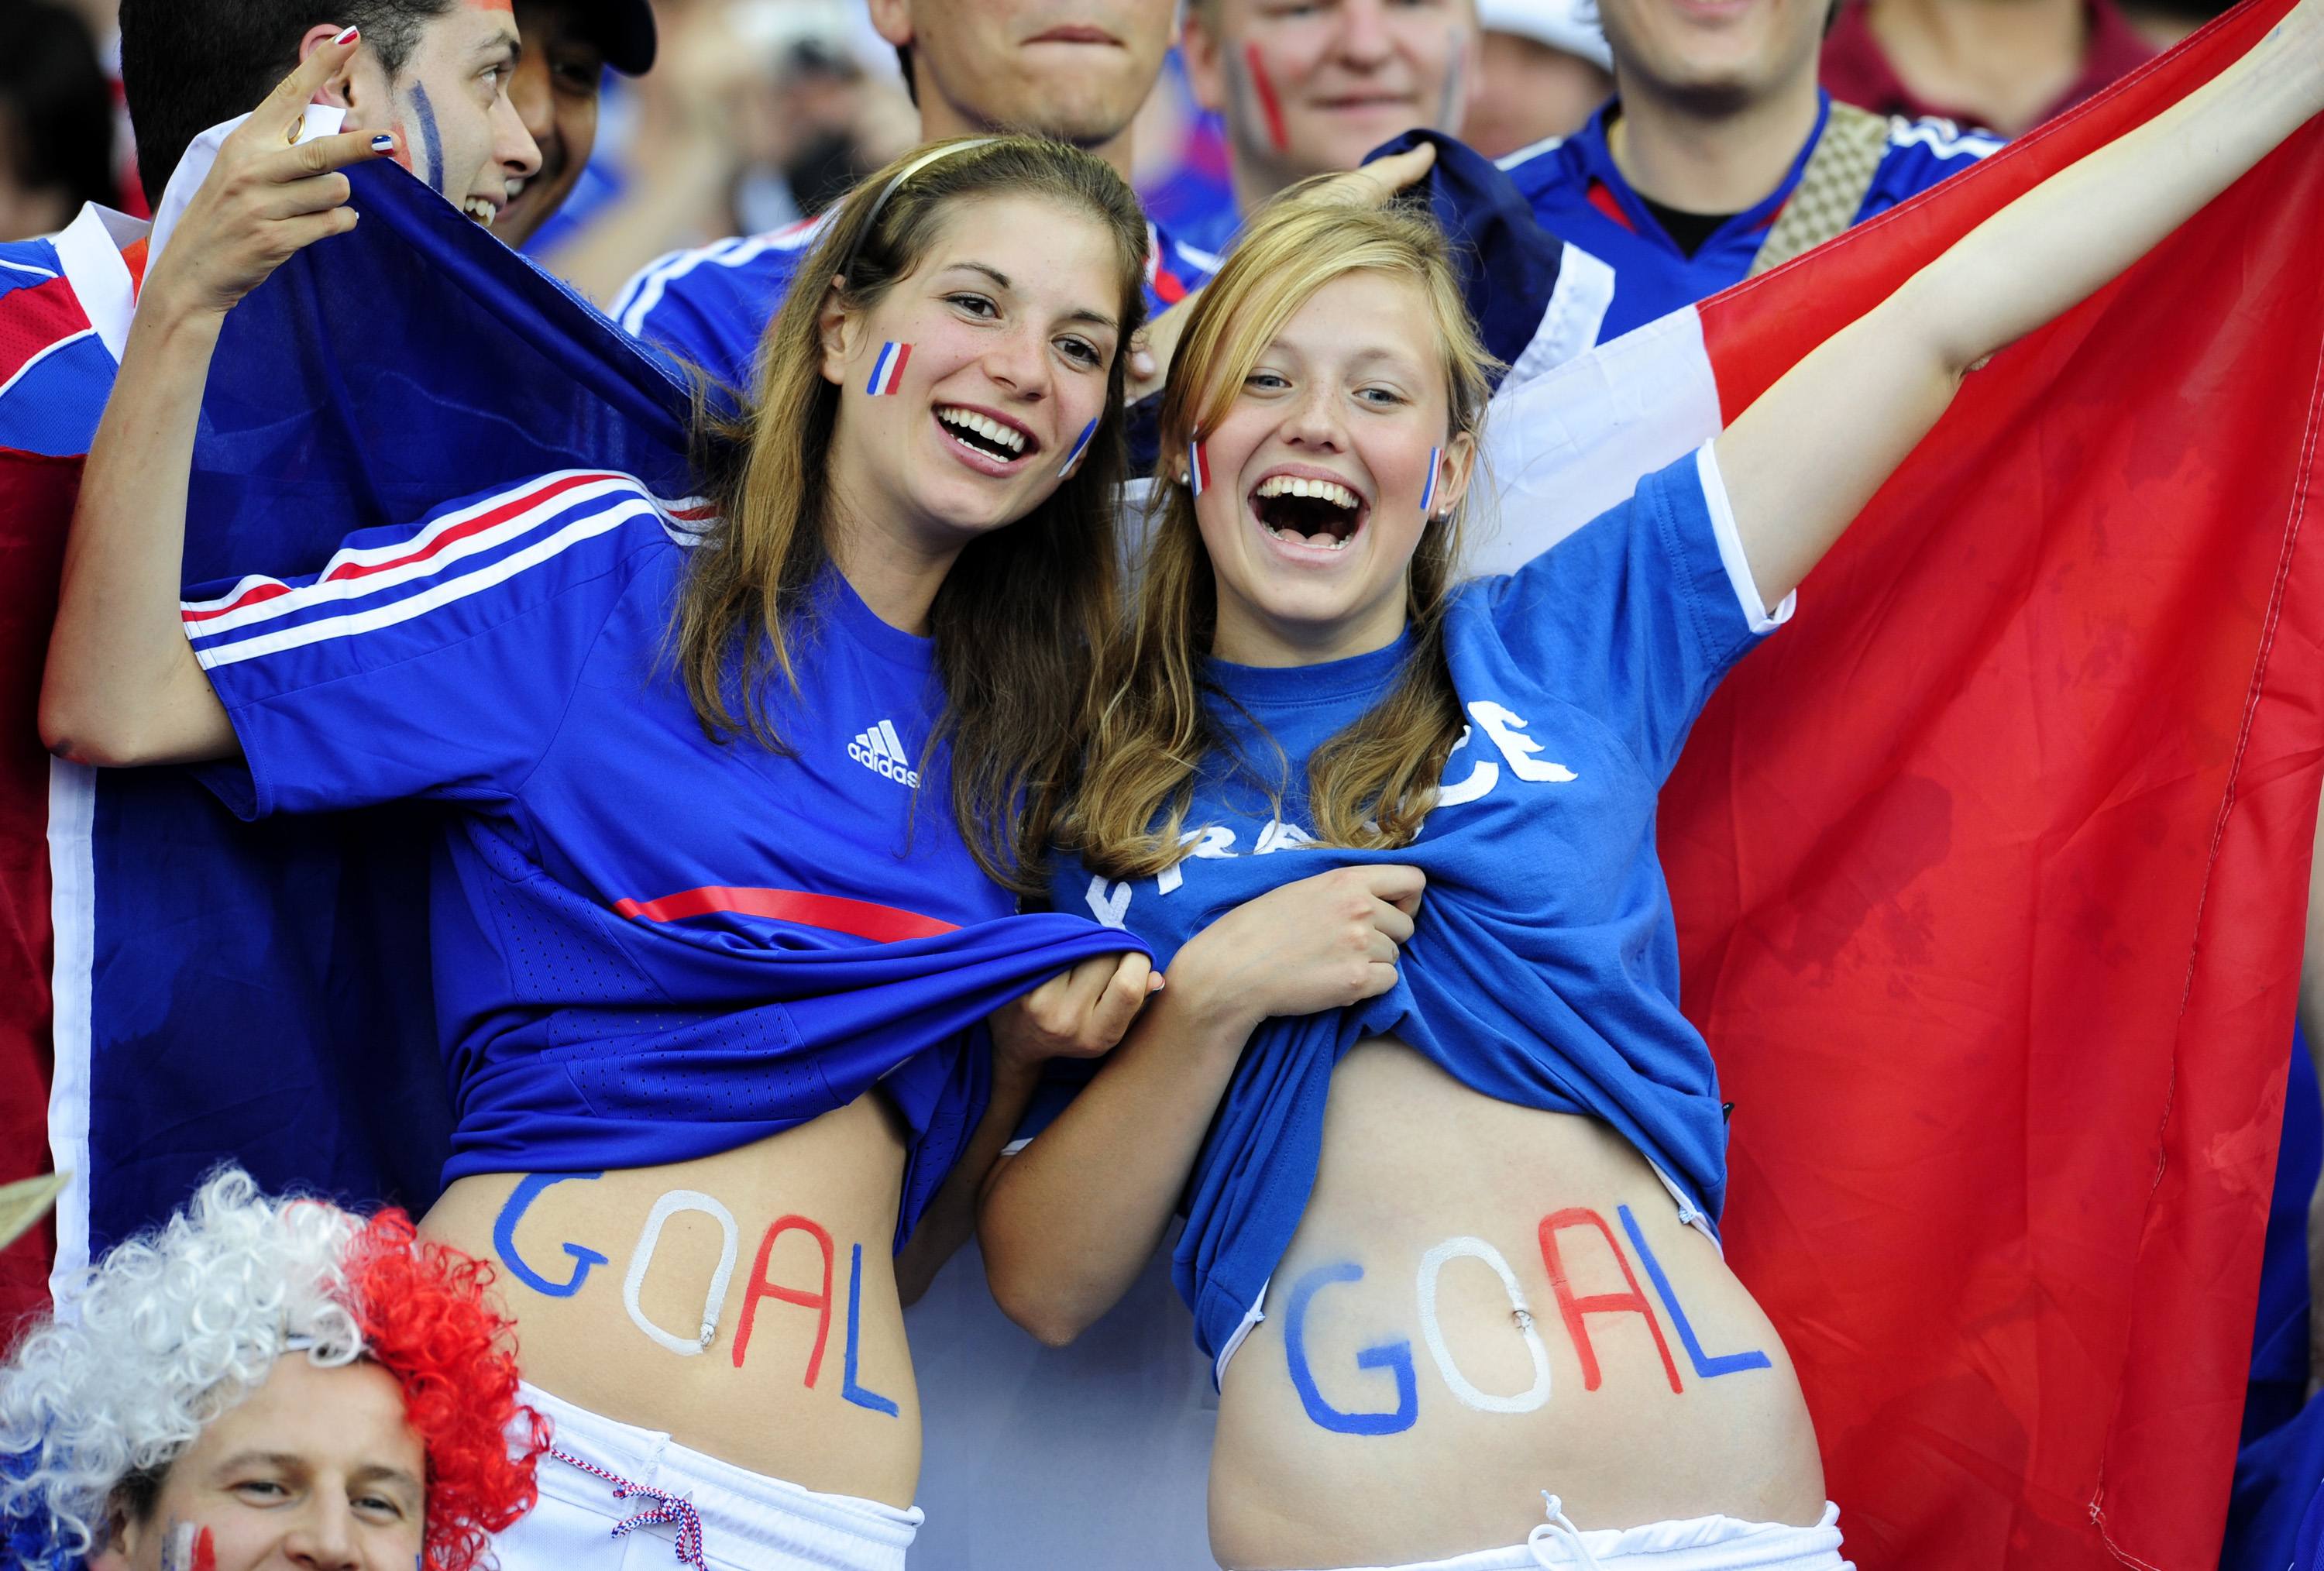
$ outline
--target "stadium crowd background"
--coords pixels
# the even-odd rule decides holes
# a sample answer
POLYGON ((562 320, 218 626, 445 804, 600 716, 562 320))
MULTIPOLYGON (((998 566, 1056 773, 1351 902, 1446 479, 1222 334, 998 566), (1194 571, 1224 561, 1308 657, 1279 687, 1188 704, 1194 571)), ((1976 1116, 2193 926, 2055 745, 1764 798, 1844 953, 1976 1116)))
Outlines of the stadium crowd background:
MULTIPOLYGON (((594 147, 565 209, 525 245, 537 259, 602 301, 651 256, 728 235, 756 233, 811 214, 915 139, 918 124, 893 52, 874 32, 861 0, 654 0, 662 44, 654 70, 635 80, 603 72, 594 147)), ((2226 7, 2214 0, 1846 0, 1826 51, 1826 85, 1877 111, 1950 112, 2008 135, 2066 107, 2226 7)), ((88 199, 141 210, 128 122, 120 109, 113 0, 5 0, 0 6, 0 242, 60 228, 88 199)), ((1611 82, 1591 53, 1588 0, 1480 0, 1481 69, 1462 136, 1496 157, 1578 126, 1611 82)), ((1227 157, 1217 115, 1205 111, 1176 57, 1137 126, 1139 191, 1166 227, 1204 234, 1232 210, 1227 157)), ((1333 0, 1323 10, 1391 8, 1397 0, 1333 0)))

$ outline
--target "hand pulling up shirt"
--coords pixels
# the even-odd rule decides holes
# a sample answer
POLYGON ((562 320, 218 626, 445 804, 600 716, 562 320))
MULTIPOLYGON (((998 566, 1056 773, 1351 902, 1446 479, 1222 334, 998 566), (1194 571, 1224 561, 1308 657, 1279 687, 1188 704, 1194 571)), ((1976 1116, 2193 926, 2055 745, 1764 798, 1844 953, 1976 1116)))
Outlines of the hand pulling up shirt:
MULTIPOLYGON (((1314 1187, 1333 1068, 1360 1039, 1395 1036, 1480 1093, 1519 1105, 1603 1118, 1713 1218, 1724 1202, 1726 1140, 1714 1070, 1705 1041, 1679 1012, 1675 923, 1654 845, 1656 797, 1696 716, 1725 670, 1791 613, 1790 599, 1769 616, 1746 568, 1711 448, 1645 479, 1636 494, 1514 574, 1463 584, 1447 616, 1447 657, 1469 725, 1448 762, 1438 801, 1413 846, 1373 852, 1318 846, 1303 824, 1308 756, 1377 700, 1394 680, 1407 643, 1321 666, 1269 670, 1210 662, 1213 714, 1250 768, 1214 754, 1196 785, 1185 859, 1155 879, 1114 883, 1065 858, 1052 883, 1056 910, 1087 913, 1148 941, 1159 965, 1223 913, 1286 883, 1353 864, 1413 864, 1425 871, 1428 888, 1393 990, 1343 1012, 1265 1022, 1249 1041, 1195 1171, 1174 1274, 1213 1361, 1236 1337, 1296 1230, 1314 1187), (1285 762, 1279 814, 1269 793, 1277 746, 1285 762)), ((1089 1067, 1058 1065, 1025 1130, 1054 1120, 1089 1067)))

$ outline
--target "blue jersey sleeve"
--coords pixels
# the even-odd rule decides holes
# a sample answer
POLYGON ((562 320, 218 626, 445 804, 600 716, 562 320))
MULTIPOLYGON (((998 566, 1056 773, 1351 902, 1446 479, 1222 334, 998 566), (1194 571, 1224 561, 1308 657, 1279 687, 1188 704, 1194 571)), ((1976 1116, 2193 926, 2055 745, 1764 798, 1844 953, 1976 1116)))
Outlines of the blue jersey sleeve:
POLYGON ((626 475, 567 471, 438 510, 416 529, 375 529, 354 534, 318 575, 290 578, 246 578, 231 586, 196 591, 181 608, 188 636, 237 735, 244 760, 204 767, 203 779, 239 815, 343 809, 417 796, 483 803, 513 797, 552 740, 599 635, 650 551, 675 550, 665 508, 626 475))
POLYGON ((1711 443, 1643 480, 1631 499, 1608 511, 1512 575, 1489 583, 1493 621, 1502 644, 1518 665, 1616 731, 1655 781, 1665 778, 1694 719, 1724 672, 1793 611, 1790 596, 1771 615, 1766 610, 1745 562, 1711 443))
POLYGON ((625 332, 705 371, 729 387, 748 393, 759 342, 788 291, 794 274, 821 235, 820 220, 761 236, 725 240, 695 251, 671 254, 643 268, 616 297, 610 316, 625 332))

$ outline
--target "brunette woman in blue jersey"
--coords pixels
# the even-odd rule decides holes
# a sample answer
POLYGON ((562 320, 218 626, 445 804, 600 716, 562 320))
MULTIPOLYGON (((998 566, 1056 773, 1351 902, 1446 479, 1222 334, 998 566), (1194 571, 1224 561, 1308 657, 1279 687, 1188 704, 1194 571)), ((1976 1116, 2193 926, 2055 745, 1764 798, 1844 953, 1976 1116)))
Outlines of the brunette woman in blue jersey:
POLYGON ((1511 575, 1454 586, 1455 522, 1478 451, 1487 369, 1440 235, 1423 218, 1295 198, 1254 223, 1186 324, 1162 415, 1167 499, 1087 768, 1056 827, 1079 863, 1056 869, 1052 897, 1148 939, 1169 983, 1094 1075, 991 1178, 980 1228, 995 1296, 1044 1341, 1068 1342, 1115 1300, 1185 1204, 1176 1273, 1222 1382, 1210 1501, 1213 1547, 1225 1566, 1837 1571, 1845 1562, 1808 1412, 1777 1334, 1715 1247, 1725 1146, 1710 1053, 1676 1008, 1677 942, 1653 838, 1655 793, 1722 672, 1788 615, 1792 591, 1923 436, 1983 358, 2089 296, 2324 108, 2324 0, 2305 0, 2239 61, 2181 102, 2001 209, 1775 384, 1703 449, 1642 482, 1636 495, 1511 575))
POLYGON ((177 578, 200 393, 226 313, 296 249, 353 226, 344 167, 393 145, 348 135, 288 144, 303 104, 355 46, 352 31, 318 47, 236 134, 147 278, 115 393, 88 467, 43 692, 42 731, 57 752, 100 766, 188 762, 245 815, 428 797, 451 807, 430 933, 456 1130, 429 1234, 502 1265, 533 1402, 557 1421, 540 1507, 496 1547, 506 1571, 597 1565, 616 1527, 650 1520, 698 1566, 899 1566, 914 1531, 920 1426, 898 1285, 966 1230, 968 1193, 1016 1121, 1040 1056, 1111 1043, 1148 988, 1136 947, 1077 918, 1014 915, 1073 744, 1094 644, 1117 606, 1110 516, 1120 474, 1121 351, 1139 322, 1148 232, 1132 194, 1108 165, 1067 146, 1008 136, 942 143, 883 171, 844 204, 814 263, 825 289, 794 291, 766 337, 756 411, 706 434, 706 503, 664 500, 622 474, 567 472, 448 504, 416 526, 357 534, 318 576, 244 579, 180 604, 177 578), (990 1012, 997 1042, 989 1074, 969 1032, 990 1012), (1014 999, 1054 975, 1037 1028, 1014 999))

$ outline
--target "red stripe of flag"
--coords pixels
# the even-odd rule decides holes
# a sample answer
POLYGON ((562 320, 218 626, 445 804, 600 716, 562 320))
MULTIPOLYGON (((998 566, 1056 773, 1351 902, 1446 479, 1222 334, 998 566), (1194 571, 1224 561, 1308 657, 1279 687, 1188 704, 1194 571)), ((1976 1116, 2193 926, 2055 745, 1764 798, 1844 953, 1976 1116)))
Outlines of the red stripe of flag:
POLYGON ((671 921, 720 913, 751 916, 844 933, 878 942, 894 942, 937 936, 957 930, 956 925, 900 909, 876 903, 798 891, 768 888, 705 886, 644 901, 625 899, 613 903, 616 913, 634 920, 671 921))

